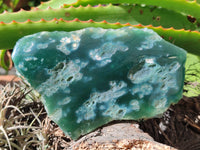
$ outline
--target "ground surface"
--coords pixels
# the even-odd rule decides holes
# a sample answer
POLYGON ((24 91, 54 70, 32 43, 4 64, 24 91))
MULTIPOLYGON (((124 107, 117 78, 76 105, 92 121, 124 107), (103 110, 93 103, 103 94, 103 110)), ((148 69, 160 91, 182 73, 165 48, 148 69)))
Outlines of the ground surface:
POLYGON ((199 150, 200 148, 200 95, 199 97, 195 97, 191 98, 184 97, 180 100, 178 104, 171 106, 164 114, 161 118, 145 120, 140 122, 140 127, 143 131, 148 133, 157 141, 161 143, 167 144, 182 150, 199 150))

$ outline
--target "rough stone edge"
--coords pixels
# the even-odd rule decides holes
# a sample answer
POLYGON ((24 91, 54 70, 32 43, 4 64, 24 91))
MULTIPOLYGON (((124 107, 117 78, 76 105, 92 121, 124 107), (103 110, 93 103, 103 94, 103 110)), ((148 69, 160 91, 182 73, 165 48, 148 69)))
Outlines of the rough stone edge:
POLYGON ((176 149, 166 145, 157 142, 152 139, 154 138, 151 137, 146 133, 139 129, 139 125, 135 123, 117 123, 112 125, 111 125, 100 128, 97 130, 89 134, 84 136, 75 142, 71 145, 70 149, 77 150, 176 150, 176 149))

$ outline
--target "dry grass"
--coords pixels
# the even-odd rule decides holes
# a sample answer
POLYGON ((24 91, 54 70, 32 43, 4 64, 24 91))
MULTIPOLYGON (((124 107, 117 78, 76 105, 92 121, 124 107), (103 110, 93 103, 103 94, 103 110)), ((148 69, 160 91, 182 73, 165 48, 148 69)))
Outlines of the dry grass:
POLYGON ((31 150, 35 149, 40 150, 46 150, 54 149, 52 150, 61 149, 67 149, 71 140, 65 136, 56 124, 48 118, 45 110, 42 104, 39 99, 39 96, 34 96, 36 95, 33 90, 21 83, 17 84, 18 83, 10 83, 5 86, 0 85, 0 149, 21 150, 31 150))

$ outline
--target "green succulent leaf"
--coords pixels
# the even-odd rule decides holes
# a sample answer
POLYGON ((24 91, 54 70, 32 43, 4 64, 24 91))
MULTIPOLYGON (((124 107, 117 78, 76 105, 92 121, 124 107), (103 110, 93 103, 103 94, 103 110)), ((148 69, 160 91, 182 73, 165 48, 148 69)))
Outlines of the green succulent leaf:
POLYGON ((54 8, 59 8, 65 4, 69 4, 74 3, 78 0, 52 0, 50 1, 41 3, 41 5, 40 5, 36 8, 45 9, 49 7, 54 8))
POLYGON ((5 70, 9 70, 10 64, 11 63, 12 63, 8 57, 7 54, 7 50, 3 49, 5 50, 0 50, 0 67, 4 68, 5 70))
POLYGON ((189 53, 187 55, 187 59, 185 67, 186 67, 185 79, 184 94, 185 96, 192 97, 200 95, 200 57, 189 53))
POLYGON ((156 6, 164 8, 175 11, 181 13, 187 14, 197 18, 200 18, 200 5, 195 1, 177 0, 78 0, 75 3, 66 5, 65 7, 74 6, 76 7, 81 5, 84 6, 88 5, 89 4, 94 6, 95 5, 102 4, 106 4, 110 3, 115 4, 124 4, 122 3, 129 4, 141 4, 153 6, 156 6))
POLYGON ((18 22, 24 22, 29 19, 33 21, 38 21, 42 18, 48 21, 57 18, 57 19, 62 18, 65 20, 72 20, 79 17, 79 20, 86 21, 90 19, 98 22, 104 20, 111 23, 117 23, 115 22, 125 23, 129 23, 133 25, 141 24, 146 25, 161 26, 165 28, 168 28, 172 26, 176 29, 183 29, 198 30, 197 25, 193 23, 188 21, 187 17, 181 14, 176 13, 176 12, 161 8, 157 9, 148 6, 144 7, 138 5, 134 6, 133 5, 129 6, 115 6, 111 5, 105 6, 91 7, 91 6, 75 8, 74 7, 70 8, 65 8, 51 9, 51 8, 43 10, 34 9, 31 11, 24 11, 22 10, 16 13, 4 13, 0 15, 0 21, 3 21, 5 23, 9 23, 14 20, 18 22), (40 13, 40 16, 36 15, 40 13))

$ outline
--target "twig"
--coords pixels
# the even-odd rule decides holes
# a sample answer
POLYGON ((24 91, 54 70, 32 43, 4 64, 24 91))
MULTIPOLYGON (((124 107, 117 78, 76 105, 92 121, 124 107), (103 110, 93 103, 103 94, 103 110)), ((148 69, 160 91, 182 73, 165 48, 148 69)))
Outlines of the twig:
POLYGON ((184 121, 185 121, 190 125, 198 130, 199 130, 200 133, 200 127, 192 120, 186 115, 185 116, 184 121))
POLYGON ((157 123, 155 121, 155 124, 156 126, 166 139, 170 144, 171 146, 175 147, 173 143, 172 142, 168 137, 161 129, 157 123))

